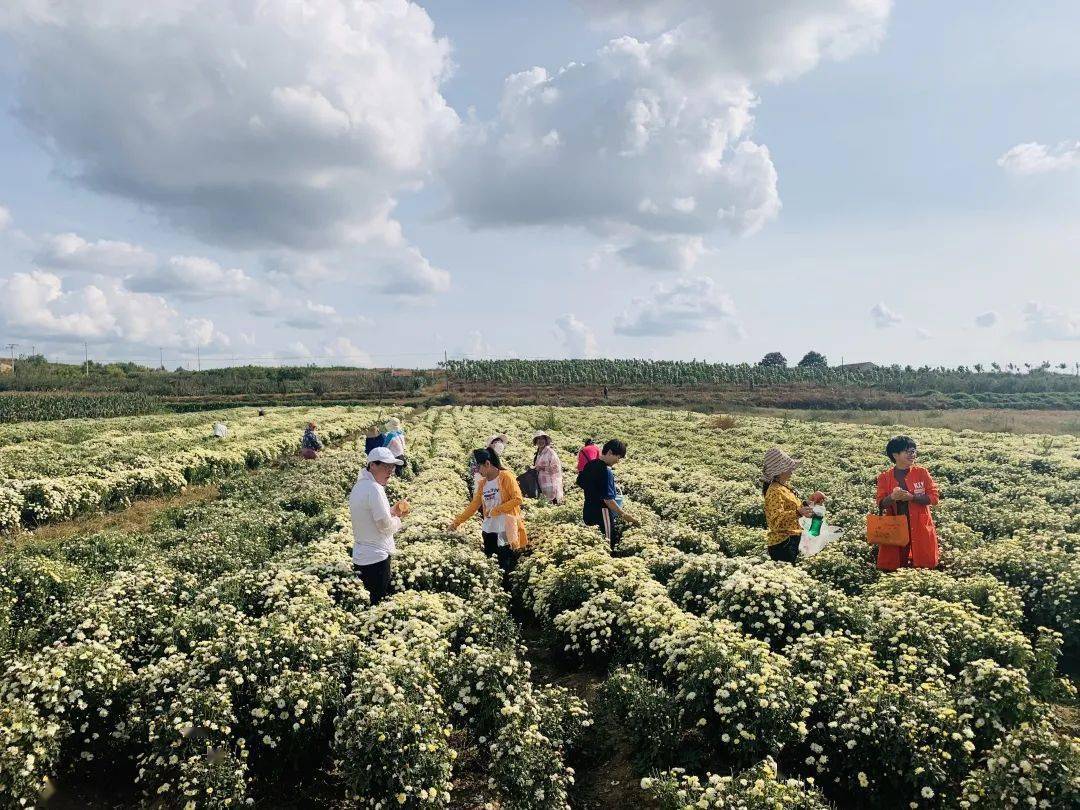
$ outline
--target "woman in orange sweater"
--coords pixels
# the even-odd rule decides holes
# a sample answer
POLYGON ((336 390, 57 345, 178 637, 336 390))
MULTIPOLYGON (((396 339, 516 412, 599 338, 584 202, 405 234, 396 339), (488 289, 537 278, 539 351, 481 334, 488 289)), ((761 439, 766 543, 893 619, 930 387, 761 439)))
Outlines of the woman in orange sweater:
POLYGON ((907 516, 910 542, 907 546, 878 546, 877 568, 886 571, 893 571, 900 567, 935 568, 939 560, 939 551, 935 527, 930 509, 939 502, 939 494, 936 484, 926 469, 914 464, 917 454, 916 444, 909 436, 896 436, 887 443, 886 454, 895 465, 878 476, 876 502, 886 514, 907 516))
POLYGON ((504 572, 509 572, 514 566, 517 554, 527 546, 527 537, 521 513, 522 493, 514 475, 503 467, 497 452, 491 448, 473 450, 473 457, 476 468, 481 476, 482 486, 478 486, 470 504, 448 527, 452 532, 479 511, 483 515, 482 534, 485 554, 495 556, 504 572))

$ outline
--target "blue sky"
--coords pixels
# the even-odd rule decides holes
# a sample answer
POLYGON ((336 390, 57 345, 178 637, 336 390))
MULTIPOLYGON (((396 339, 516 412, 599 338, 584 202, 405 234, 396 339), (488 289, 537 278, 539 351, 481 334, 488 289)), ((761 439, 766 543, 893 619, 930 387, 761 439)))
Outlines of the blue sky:
POLYGON ((1080 106, 1076 101, 1080 53, 1069 39, 1080 23, 1080 6, 1067 2, 955 4, 841 0, 775 0, 751 6, 722 0, 587 0, 551 3, 375 0, 349 12, 339 0, 318 0, 319 20, 300 20, 291 0, 273 0, 256 13, 167 0, 149 12, 129 0, 96 0, 44 15, 37 0, 18 0, 0 21, 0 282, 0 338, 63 357, 132 358, 191 365, 197 347, 207 366, 242 361, 427 365, 443 356, 616 356, 752 361, 777 348, 793 360, 812 347, 834 360, 941 364, 1080 360, 1080 106))

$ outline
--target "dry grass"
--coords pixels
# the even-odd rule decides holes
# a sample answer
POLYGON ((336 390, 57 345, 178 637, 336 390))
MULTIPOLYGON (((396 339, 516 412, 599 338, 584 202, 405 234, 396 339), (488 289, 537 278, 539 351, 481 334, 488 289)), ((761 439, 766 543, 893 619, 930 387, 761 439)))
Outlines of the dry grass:
POLYGON ((739 424, 739 420, 735 417, 727 414, 720 414, 709 419, 706 423, 708 427, 723 431, 729 430, 735 427, 739 424))
POLYGON ((122 511, 84 516, 67 521, 44 525, 32 531, 22 531, 4 538, 4 543, 16 545, 24 538, 32 537, 45 540, 64 539, 78 535, 85 535, 107 530, 114 530, 126 533, 137 534, 149 530, 153 518, 160 512, 166 509, 212 500, 218 496, 218 483, 204 486, 188 486, 181 492, 159 498, 138 500, 122 511))
POLYGON ((844 422, 885 426, 894 424, 907 426, 995 432, 1035 434, 1080 435, 1080 411, 1066 411, 975 409, 935 410, 809 410, 758 408, 747 408, 739 411, 746 414, 813 421, 844 422))

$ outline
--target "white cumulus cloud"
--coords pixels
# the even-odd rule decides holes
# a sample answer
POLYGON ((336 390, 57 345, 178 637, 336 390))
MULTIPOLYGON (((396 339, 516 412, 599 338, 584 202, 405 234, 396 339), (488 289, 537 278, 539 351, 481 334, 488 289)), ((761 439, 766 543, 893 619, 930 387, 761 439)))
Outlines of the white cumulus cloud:
POLYGON ((985 328, 989 328, 995 325, 998 321, 999 317, 997 311, 988 311, 976 315, 975 322, 978 327, 985 328))
POLYGON ((418 250, 412 247, 403 247, 393 252, 373 258, 371 261, 375 269, 373 284, 376 290, 383 294, 410 300, 421 300, 450 289, 451 278, 448 272, 431 264, 418 250))
POLYGON ((633 299, 629 307, 616 317, 614 327, 616 333, 629 336, 666 336, 715 330, 723 322, 734 337, 741 336, 742 328, 736 318, 737 314, 734 300, 720 289, 712 278, 702 276, 677 279, 670 283, 658 283, 652 286, 648 296, 633 299))
POLYGON ((174 256, 151 271, 126 278, 125 285, 131 290, 141 292, 166 293, 177 298, 192 300, 202 300, 218 297, 252 297, 260 293, 261 286, 242 269, 223 267, 215 261, 203 257, 185 256, 174 256))
POLYGON ((555 320, 555 334, 561 345, 566 356, 572 358, 589 358, 596 357, 598 353, 596 338, 592 330, 573 314, 564 314, 555 320))
POLYGON ((883 36, 891 5, 890 0, 781 0, 762 4, 731 0, 630 0, 582 0, 580 5, 615 36, 586 62, 572 62, 552 71, 538 66, 507 77, 496 115, 463 128, 461 144, 443 170, 451 193, 451 210, 475 228, 526 225, 568 225, 619 238, 622 259, 646 267, 689 272, 701 250, 698 240, 719 230, 742 236, 759 230, 780 211, 777 174, 767 147, 752 140, 755 83, 786 79, 810 69, 824 58, 843 58, 876 44, 883 36))
POLYGON ((68 232, 49 236, 42 239, 34 258, 35 264, 42 268, 72 272, 82 272, 109 275, 120 275, 153 267, 156 261, 154 254, 140 246, 123 241, 103 240, 89 241, 77 234, 68 232))
POLYGON ((1021 143, 1011 148, 997 160, 997 165, 1012 173, 1020 175, 1029 175, 1080 168, 1080 141, 1063 141, 1052 147, 1036 142, 1021 143))
POLYGON ((1024 326, 1023 335, 1032 340, 1080 340, 1080 312, 1070 311, 1057 306, 1031 301, 1025 305, 1023 310, 1024 326))
POLYGON ((576 0, 597 23, 612 31, 639 37, 663 34, 685 38, 690 44, 685 53, 687 68, 700 72, 721 72, 774 82, 796 77, 816 66, 823 59, 843 60, 863 49, 875 47, 884 38, 892 0, 769 0, 765 2, 746 2, 742 0, 576 0))
POLYGON ((6 230, 11 224, 13 220, 10 211, 7 207, 0 205, 0 231, 6 230))
POLYGON ((884 302, 880 302, 871 307, 870 314, 874 323, 877 328, 882 329, 898 325, 903 322, 903 318, 900 314, 893 312, 884 302))
MULTIPOLYGON (((92 0, 70 3, 11 0, 0 14, 0 33, 20 78, 13 110, 56 157, 57 169, 73 181, 92 190, 132 200, 212 244, 272 250, 327 251, 368 243, 399 245, 401 228, 391 217, 398 193, 415 188, 430 175, 434 156, 445 153, 459 127, 458 116, 441 95, 440 86, 450 70, 449 43, 435 34, 433 22, 421 6, 408 0, 271 0, 228 2, 213 0, 92 0)), ((441 289, 444 270, 425 273, 413 263, 410 286, 441 289)))
POLYGON ((668 235, 659 236, 644 235, 616 251, 620 259, 629 264, 651 270, 671 270, 681 273, 691 271, 706 251, 703 240, 700 236, 668 235))
POLYGON ((128 291, 117 280, 104 278, 100 282, 77 289, 65 289, 63 279, 52 273, 37 270, 27 273, 18 272, 0 281, 0 320, 8 332, 27 338, 119 343, 131 346, 197 347, 228 344, 228 338, 217 331, 212 322, 204 318, 185 318, 161 297, 128 291))
POLYGON ((307 300, 302 303, 288 309, 282 320, 285 324, 294 328, 308 330, 319 330, 334 326, 341 322, 340 317, 333 306, 307 300))

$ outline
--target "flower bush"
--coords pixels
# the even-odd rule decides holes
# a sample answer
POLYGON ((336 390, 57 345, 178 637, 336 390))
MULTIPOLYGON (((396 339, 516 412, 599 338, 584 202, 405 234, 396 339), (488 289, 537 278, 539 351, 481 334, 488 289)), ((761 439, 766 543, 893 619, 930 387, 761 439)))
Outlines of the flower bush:
POLYGON ((974 576, 958 579, 940 571, 921 569, 902 569, 880 580, 865 590, 866 595, 895 597, 910 594, 920 594, 944 601, 965 604, 975 611, 1001 620, 1017 628, 1023 621, 1023 603, 1019 595, 1011 588, 988 575, 974 576))
POLYGON ((651 794, 662 810, 683 810, 687 808, 721 808, 733 810, 773 810, 780 807, 786 810, 828 810, 830 804, 810 783, 796 779, 779 779, 775 762, 771 759, 766 759, 758 765, 733 776, 723 776, 708 774, 703 778, 686 774, 682 769, 673 769, 642 780, 641 787, 651 794))
POLYGON ((1030 807, 1046 809, 1080 806, 1080 738, 1059 734, 1044 721, 1022 725, 1008 732, 998 745, 988 753, 984 765, 964 781, 962 788, 960 806, 965 808, 986 807, 1030 807))

